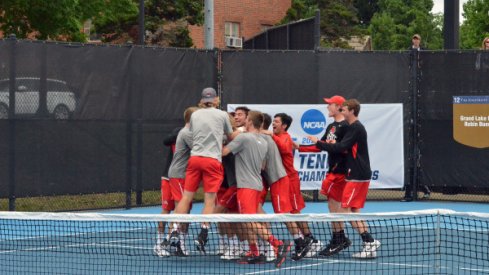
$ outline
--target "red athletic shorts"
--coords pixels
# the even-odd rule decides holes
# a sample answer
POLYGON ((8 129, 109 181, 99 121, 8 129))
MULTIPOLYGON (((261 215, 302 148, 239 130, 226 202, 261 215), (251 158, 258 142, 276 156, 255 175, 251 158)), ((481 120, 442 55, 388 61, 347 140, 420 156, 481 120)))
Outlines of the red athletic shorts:
POLYGON ((264 205, 269 190, 269 186, 268 185, 264 179, 262 179, 263 188, 261 192, 260 193, 260 204, 263 205, 264 205))
POLYGON ((343 192, 343 196, 341 202, 341 207, 344 208, 359 208, 357 209, 363 208, 365 203, 369 188, 370 181, 360 182, 351 182, 347 181, 343 192))
POLYGON ((287 176, 280 179, 271 185, 270 190, 272 203, 275 213, 291 213, 292 209, 290 197, 290 191, 289 180, 287 176))
POLYGON ((219 189, 222 182, 224 173, 222 164, 218 160, 213 158, 196 156, 191 156, 188 162, 185 179, 184 190, 191 192, 196 192, 198 188, 201 181, 203 181, 204 192, 209 193, 216 193, 219 189))
POLYGON ((237 188, 235 187, 232 187, 228 188, 220 188, 218 193, 217 194, 217 204, 226 208, 230 211, 228 212, 238 213, 239 209, 238 210, 237 197, 237 188))
POLYGON ((184 186, 185 179, 181 178, 170 178, 170 182, 169 182, 173 199, 178 202, 181 200, 183 194, 184 186))
POLYGON ((343 193, 346 183, 344 174, 331 173, 327 173, 326 177, 322 183, 321 191, 320 193, 326 196, 330 199, 332 199, 338 202, 341 202, 343 197, 343 193))
POLYGON ((162 177, 161 180, 161 190, 162 208, 163 210, 172 211, 175 209, 175 202, 172 196, 170 184, 168 179, 162 177))
POLYGON ((237 197, 239 213, 242 214, 256 214, 257 212, 258 207, 260 198, 260 193, 262 192, 253 189, 243 188, 238 188, 237 193, 237 197))
POLYGON ((289 213, 295 214, 300 213, 301 210, 305 208, 305 205, 303 197, 300 188, 300 179, 298 173, 295 173, 293 174, 288 175, 289 181, 290 194, 290 198, 292 209, 293 210, 289 213))

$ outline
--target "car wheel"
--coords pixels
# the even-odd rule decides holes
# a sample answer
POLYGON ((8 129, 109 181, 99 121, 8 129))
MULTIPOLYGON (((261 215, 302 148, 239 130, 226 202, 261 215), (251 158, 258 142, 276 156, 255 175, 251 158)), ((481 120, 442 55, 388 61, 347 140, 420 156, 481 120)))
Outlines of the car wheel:
POLYGON ((53 112, 53 115, 55 119, 69 119, 70 117, 70 112, 67 106, 63 105, 60 105, 56 106, 53 112))
POLYGON ((8 105, 2 104, 0 104, 0 119, 8 119, 9 115, 9 110, 7 106, 8 105))

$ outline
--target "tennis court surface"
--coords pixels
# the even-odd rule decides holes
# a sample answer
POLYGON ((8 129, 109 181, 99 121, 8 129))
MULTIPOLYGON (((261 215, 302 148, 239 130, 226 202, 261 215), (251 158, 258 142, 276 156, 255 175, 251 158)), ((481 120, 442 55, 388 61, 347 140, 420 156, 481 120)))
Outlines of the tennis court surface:
MULTIPOLYGON (((0 212, 0 271, 4 274, 193 274, 474 274, 489 273, 489 214, 456 212, 452 210, 418 210, 409 212, 371 213, 352 215, 307 214, 299 215, 215 215, 211 217, 200 215, 163 216, 155 214, 73 213, 38 213, 0 212), (235 261, 222 260, 215 254, 218 249, 217 223, 234 223, 267 222, 273 234, 281 240, 293 240, 283 223, 294 221, 307 221, 316 239, 326 245, 331 238, 331 221, 350 221, 367 220, 373 237, 381 242, 375 259, 352 259, 352 254, 362 249, 362 240, 347 223, 347 235, 352 242, 351 246, 338 254, 328 257, 310 254, 299 261, 292 261, 289 256, 280 268, 275 268, 274 263, 254 264, 239 264, 235 261), (186 257, 159 257, 154 254, 157 226, 163 219, 169 222, 190 222, 186 245, 190 254, 186 257), (194 242, 200 230, 200 224, 204 221, 211 221, 212 225, 209 231, 209 241, 206 246, 206 255, 196 249, 194 242)), ((478 204, 479 210, 484 210, 485 204, 478 204)))

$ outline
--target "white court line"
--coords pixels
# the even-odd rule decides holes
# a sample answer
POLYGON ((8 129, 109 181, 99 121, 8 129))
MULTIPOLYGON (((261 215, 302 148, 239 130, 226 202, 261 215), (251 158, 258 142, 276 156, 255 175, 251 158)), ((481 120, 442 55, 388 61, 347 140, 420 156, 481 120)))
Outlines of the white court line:
POLYGON ((116 230, 96 231, 80 233, 67 234, 55 235, 57 234, 49 235, 32 236, 28 237, 21 237, 6 239, 2 239, 1 238, 0 243, 4 242, 15 241, 27 240, 38 239, 48 238, 55 237, 67 237, 82 236, 91 234, 108 233, 113 233, 128 232, 146 229, 149 227, 144 227, 142 228, 136 228, 124 230, 116 230))
POLYGON ((469 268, 465 268, 461 267, 463 268, 458 268, 462 270, 473 271, 482 272, 489 273, 489 269, 479 269, 469 268))
MULTIPOLYGON (((243 274, 262 274, 267 273, 280 272, 281 270, 298 269, 316 266, 327 264, 340 264, 344 263, 353 264, 363 264, 361 265, 368 264, 386 265, 399 266, 407 267, 422 268, 431 268, 435 269, 435 267, 431 265, 408 264, 392 263, 386 263, 370 262, 355 260, 323 260, 323 262, 321 263, 310 264, 293 266, 294 267, 283 267, 279 269, 274 269, 245 273, 243 274)), ((437 268, 445 269, 449 269, 449 267, 441 266, 437 268)), ((477 270, 475 269, 469 269, 472 270, 477 270)), ((485 271, 489 271, 489 270, 482 270, 485 271)), ((374 271, 376 270, 371 270, 374 271)))
POLYGON ((42 251, 68 247, 74 247, 95 246, 108 246, 126 248, 136 249, 147 250, 151 250, 152 248, 136 246, 118 245, 110 244, 113 243, 133 242, 137 242, 146 239, 132 239, 130 240, 123 240, 104 242, 98 243, 76 244, 69 245, 63 246, 51 246, 39 248, 28 248, 16 250, 0 251, 0 254, 14 253, 18 252, 33 251, 42 251))

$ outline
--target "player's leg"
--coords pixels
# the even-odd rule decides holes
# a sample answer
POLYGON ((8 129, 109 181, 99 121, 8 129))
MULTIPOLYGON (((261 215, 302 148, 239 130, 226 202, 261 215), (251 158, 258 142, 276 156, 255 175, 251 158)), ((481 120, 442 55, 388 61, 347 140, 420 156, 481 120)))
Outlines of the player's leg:
MULTIPOLYGON (((349 212, 356 213, 360 213, 360 209, 363 208, 365 203, 368 192, 369 182, 347 182, 344 192, 344 197, 349 199, 342 201, 342 208, 349 212)), ((354 229, 360 234, 363 242, 363 247, 361 251, 352 255, 352 257, 357 258, 377 258, 377 250, 381 245, 380 241, 374 239, 368 230, 368 224, 364 221, 352 221, 351 224, 354 229)))
MULTIPOLYGON (((321 194, 322 194, 328 197, 328 206, 330 213, 342 213, 343 211, 341 206, 341 202, 343 198, 343 193, 345 185, 346 184, 344 175, 338 174, 328 173, 328 174, 323 182, 321 190, 321 194)), ((329 243, 319 254, 322 256, 331 256, 336 254, 347 248, 351 245, 351 241, 346 237, 344 230, 344 222, 332 222, 332 237, 329 243)))

